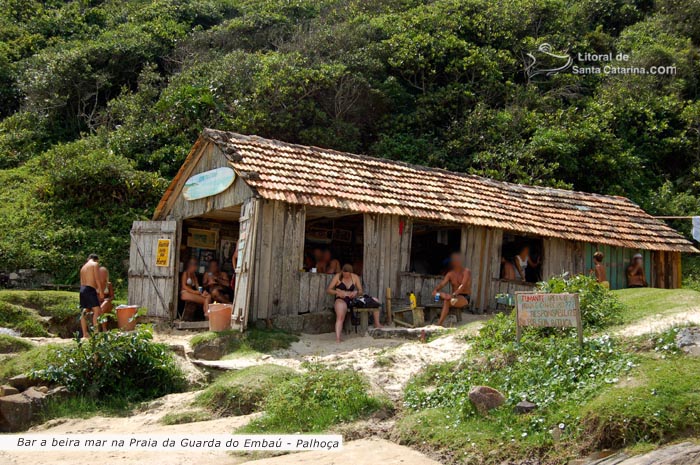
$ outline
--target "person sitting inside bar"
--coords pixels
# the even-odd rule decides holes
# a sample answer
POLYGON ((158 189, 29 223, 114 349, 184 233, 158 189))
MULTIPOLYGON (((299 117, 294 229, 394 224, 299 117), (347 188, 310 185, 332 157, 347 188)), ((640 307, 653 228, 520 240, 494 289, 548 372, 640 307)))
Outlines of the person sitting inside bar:
POLYGON ((593 256, 593 267, 589 273, 594 276, 597 282, 609 289, 609 283, 607 280, 607 273, 603 263, 604 255, 601 251, 596 251, 593 256))
POLYGON ((632 258, 630 264, 627 268, 626 272, 627 278, 628 288, 636 288, 647 287, 647 282, 645 278, 645 274, 643 264, 643 256, 640 254, 635 254, 632 258))
POLYGON ((515 256, 513 260, 513 264, 516 270, 517 278, 522 281, 527 281, 527 270, 528 266, 533 268, 539 266, 539 261, 534 261, 530 256, 530 248, 527 244, 521 248, 519 253, 515 256))
POLYGON ((233 299, 233 291, 230 286, 230 280, 227 274, 220 270, 218 259, 211 259, 208 265, 208 269, 203 278, 203 286, 209 293, 211 295, 212 301, 223 303, 231 303, 233 299))
POLYGON ((437 324, 442 326, 449 313, 450 308, 457 308, 461 309, 469 305, 471 298, 470 294, 472 283, 472 277, 471 270, 464 267, 461 255, 455 252, 450 255, 450 269, 443 279, 435 288, 432 293, 433 297, 438 296, 443 300, 442 310, 437 324), (439 292, 448 284, 451 284, 452 293, 439 292))
MULTIPOLYGON (((211 301, 211 297, 209 293, 199 287, 199 282, 196 274, 198 263, 196 259, 192 258, 187 262, 187 266, 180 279, 180 297, 183 302, 192 302, 203 307, 204 316, 208 321, 208 307, 211 301)), ((190 314, 186 312, 182 318, 185 322, 194 320, 194 314, 190 314)))

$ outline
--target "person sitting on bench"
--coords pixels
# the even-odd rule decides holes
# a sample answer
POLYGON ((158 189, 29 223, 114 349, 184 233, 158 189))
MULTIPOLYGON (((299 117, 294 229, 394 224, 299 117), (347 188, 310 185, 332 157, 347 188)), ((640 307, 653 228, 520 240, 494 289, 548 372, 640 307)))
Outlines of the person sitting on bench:
MULTIPOLYGON (((341 342, 341 335, 345 317, 355 298, 362 295, 363 291, 359 276, 353 272, 353 267, 349 264, 345 264, 342 268, 341 272, 335 275, 331 281, 327 289, 327 293, 335 297, 334 308, 336 315, 335 331, 337 344, 341 342)), ((377 329, 382 327, 379 321, 379 309, 373 310, 374 320, 374 324, 377 329)))
MULTIPOLYGON (((196 273, 198 265, 197 260, 193 258, 188 261, 186 270, 182 273, 180 281, 180 298, 185 302, 192 302, 199 305, 202 305, 205 319, 208 320, 208 308, 211 297, 209 293, 199 288, 199 282, 196 273)), ((183 320, 187 321, 192 319, 193 315, 183 315, 183 320)))
POLYGON ((461 309, 469 305, 471 299, 470 292, 472 284, 472 277, 471 270, 463 266, 462 258, 459 253, 452 253, 450 257, 450 270, 432 292, 433 297, 439 295, 443 302, 441 314, 437 324, 441 326, 444 322, 449 313, 451 307, 461 309), (453 291, 451 294, 440 292, 449 282, 453 291))

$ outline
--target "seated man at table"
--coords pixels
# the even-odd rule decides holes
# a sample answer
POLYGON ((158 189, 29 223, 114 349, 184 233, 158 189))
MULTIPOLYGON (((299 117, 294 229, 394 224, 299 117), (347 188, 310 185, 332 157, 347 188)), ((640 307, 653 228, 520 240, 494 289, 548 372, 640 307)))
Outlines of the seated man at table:
POLYGON ((441 314, 437 324, 442 326, 449 313, 450 308, 456 308, 461 309, 469 305, 471 298, 470 294, 472 283, 472 274, 470 269, 464 267, 461 255, 457 252, 450 255, 450 269, 441 282, 437 285, 432 294, 435 298, 438 294, 443 301, 441 314), (448 284, 450 284, 453 293, 439 292, 448 284))

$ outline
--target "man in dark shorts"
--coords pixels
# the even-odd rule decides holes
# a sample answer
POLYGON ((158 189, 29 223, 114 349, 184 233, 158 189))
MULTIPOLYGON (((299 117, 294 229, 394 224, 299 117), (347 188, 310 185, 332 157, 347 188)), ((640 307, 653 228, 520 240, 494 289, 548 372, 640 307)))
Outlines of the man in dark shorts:
POLYGON ((462 257, 459 253, 452 253, 450 256, 450 270, 432 292, 433 296, 439 295, 443 301, 443 305, 438 325, 442 325, 449 314, 450 307, 461 309, 469 305, 471 298, 472 274, 470 269, 464 267, 462 257), (451 294, 440 292, 449 282, 452 290, 451 294))
POLYGON ((86 262, 80 270, 80 306, 82 311, 81 318, 81 326, 84 338, 89 338, 89 333, 87 319, 87 314, 92 313, 93 325, 94 330, 99 332, 98 318, 100 313, 100 302, 104 297, 104 293, 105 283, 101 283, 102 279, 99 270, 99 257, 95 254, 91 254, 86 262))

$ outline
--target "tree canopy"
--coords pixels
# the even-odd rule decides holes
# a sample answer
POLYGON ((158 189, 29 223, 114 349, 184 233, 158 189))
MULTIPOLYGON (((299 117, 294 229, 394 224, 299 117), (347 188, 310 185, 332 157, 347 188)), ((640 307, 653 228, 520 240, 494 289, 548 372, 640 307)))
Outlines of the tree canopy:
POLYGON ((482 175, 501 180, 627 196, 653 213, 686 214, 700 210, 700 116, 699 89, 700 3, 696 0, 433 0, 42 0, 0 0, 0 224, 0 263, 9 268, 39 267, 70 281, 85 253, 99 249, 118 270, 127 254, 130 222, 147 217, 201 130, 208 127, 389 158, 482 175), (525 71, 531 56, 545 42, 561 55, 624 53, 630 58, 613 66, 635 67, 674 66, 674 74, 577 74, 571 69, 550 75, 529 76, 525 71))

